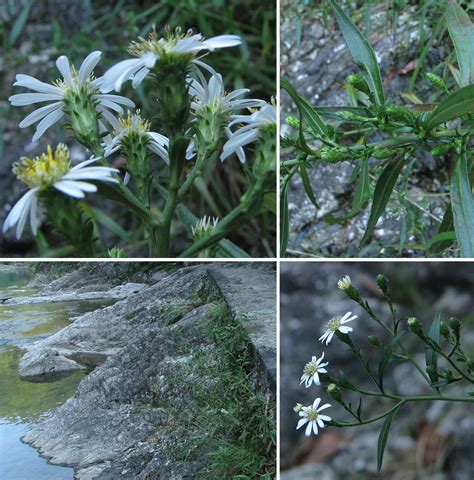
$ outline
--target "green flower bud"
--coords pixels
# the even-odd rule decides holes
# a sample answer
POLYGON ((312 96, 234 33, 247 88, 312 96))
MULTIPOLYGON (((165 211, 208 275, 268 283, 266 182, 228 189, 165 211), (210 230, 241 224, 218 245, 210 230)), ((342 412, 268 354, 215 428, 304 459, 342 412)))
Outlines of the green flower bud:
POLYGON ((375 150, 371 153, 372 157, 376 158, 377 159, 383 159, 391 157, 401 152, 400 151, 399 149, 390 149, 388 150, 375 150))
POLYGON ((300 120, 297 118, 293 116, 288 116, 286 119, 287 124, 291 127, 297 129, 301 128, 300 127, 300 120))
POLYGON ((347 149, 341 149, 341 148, 325 146, 321 148, 320 153, 321 159, 327 162, 332 163, 337 163, 345 160, 349 157, 347 149))
POLYGON ((335 400, 339 402, 341 402, 342 398, 341 390, 336 384, 332 383, 333 384, 328 385, 327 390, 328 394, 335 400))
POLYGON ((347 80, 349 84, 357 90, 362 92, 370 96, 371 94, 370 89, 367 83, 363 77, 359 75, 355 74, 352 74, 348 76, 347 80))
POLYGON ((444 369, 444 375, 448 381, 452 381, 454 377, 454 376, 453 372, 449 369, 444 369))
POLYGON ((423 337, 424 335, 423 328, 421 323, 417 318, 413 317, 412 317, 407 320, 407 322, 408 326, 411 331, 417 335, 423 337))
POLYGON ((449 325, 453 332, 455 336, 456 340, 458 340, 460 335, 461 323, 459 319, 453 317, 449 319, 449 325))
POLYGON ((369 342, 373 345, 377 347, 381 347, 383 345, 379 338, 377 336, 373 335, 369 335, 368 338, 369 342))
POLYGON ((430 378, 437 375, 437 369, 434 365, 430 365, 426 367, 426 372, 429 374, 430 378))
POLYGON ((294 407, 294 409, 293 407, 294 412, 298 413, 303 409, 303 405, 299 403, 297 403, 294 407))
POLYGON ((446 85, 443 79, 442 78, 435 74, 430 72, 431 73, 427 73, 427 77, 430 82, 433 86, 439 90, 449 94, 449 90, 446 85))
POLYGON ((107 257, 110 258, 127 258, 127 255, 124 249, 120 248, 115 246, 107 251, 107 257))
POLYGON ((394 106, 386 108, 386 113, 390 119, 410 125, 416 124, 416 117, 414 113, 409 110, 405 107, 399 106, 394 106))
POLYGON ((473 371, 474 369, 474 360, 468 359, 467 364, 468 369, 471 371, 473 371))
POLYGON ((376 283, 384 295, 387 295, 388 291, 388 282, 387 278, 383 275, 379 274, 376 278, 376 283))
POLYGON ((452 337, 451 336, 448 324, 446 322, 442 321, 441 320, 440 327, 440 332, 443 337, 447 340, 448 340, 452 337))

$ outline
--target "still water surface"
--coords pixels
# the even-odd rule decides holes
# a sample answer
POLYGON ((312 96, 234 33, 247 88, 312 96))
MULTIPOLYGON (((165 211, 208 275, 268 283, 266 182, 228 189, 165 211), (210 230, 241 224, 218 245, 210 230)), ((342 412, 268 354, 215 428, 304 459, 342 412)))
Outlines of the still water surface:
POLYGON ((63 403, 74 394, 83 374, 79 373, 53 383, 32 383, 21 381, 18 374, 18 364, 24 353, 23 347, 28 344, 48 336, 69 324, 70 318, 95 309, 101 306, 103 302, 82 301, 15 305, 1 304, 2 300, 11 297, 26 297, 39 294, 28 286, 31 275, 29 268, 0 265, 0 479, 9 480, 66 480, 73 479, 73 469, 48 464, 46 460, 39 456, 36 450, 21 442, 21 438, 32 424, 48 416, 52 410, 63 403))

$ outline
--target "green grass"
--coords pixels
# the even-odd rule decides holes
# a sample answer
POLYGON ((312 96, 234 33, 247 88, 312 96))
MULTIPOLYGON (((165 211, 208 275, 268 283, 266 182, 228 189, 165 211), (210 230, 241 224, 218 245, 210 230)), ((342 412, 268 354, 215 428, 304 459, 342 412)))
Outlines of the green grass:
POLYGON ((196 379, 186 382, 189 409, 184 413, 179 401, 175 404, 171 401, 156 406, 177 410, 172 413, 174 432, 180 427, 186 430, 186 439, 176 444, 173 455, 176 462, 190 462, 207 457, 206 465, 201 468, 198 478, 219 479, 225 478, 242 479, 269 479, 275 477, 275 462, 276 428, 274 418, 275 412, 272 400, 257 388, 253 377, 254 361, 249 345, 248 335, 241 321, 232 321, 227 306, 220 300, 209 314, 209 319, 204 328, 215 344, 191 349, 181 354, 190 356, 187 362, 183 362, 182 370, 165 380, 169 389, 178 390, 184 379, 196 379))

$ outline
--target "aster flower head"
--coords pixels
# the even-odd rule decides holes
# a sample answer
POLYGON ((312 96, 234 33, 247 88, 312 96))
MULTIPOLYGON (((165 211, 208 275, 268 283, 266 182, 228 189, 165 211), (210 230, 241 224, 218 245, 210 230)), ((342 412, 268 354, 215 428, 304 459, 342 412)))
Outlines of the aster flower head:
POLYGON ((216 217, 204 216, 195 223, 192 227, 192 235, 195 240, 201 238, 209 233, 217 226, 219 219, 216 217))
MULTIPOLYGON (((112 134, 105 137, 103 141, 103 146, 105 150, 105 156, 107 157, 114 153, 121 148, 126 148, 126 143, 131 143, 131 145, 137 144, 137 140, 143 142, 148 150, 154 153, 164 161, 169 166, 169 139, 165 136, 159 133, 150 131, 151 126, 149 121, 140 116, 140 109, 134 113, 129 112, 127 117, 119 116, 112 125, 114 129, 112 134)), ((187 150, 186 158, 191 159, 194 155, 194 145, 191 141, 187 150)))
POLYGON ((322 355, 319 359, 315 356, 313 356, 311 361, 306 364, 304 368, 303 373, 300 384, 304 383, 307 389, 311 386, 314 381, 316 386, 320 384, 319 373, 327 373, 327 371, 324 367, 328 365, 328 362, 322 363, 324 356, 324 351, 322 355))
POLYGON ((353 328, 345 325, 347 323, 357 318, 357 314, 352 316, 352 312, 347 312, 343 317, 337 316, 329 320, 325 332, 319 339, 323 344, 324 342, 328 345, 337 331, 339 331, 344 334, 346 334, 353 331, 353 328))
POLYGON ((318 427, 322 429, 325 427, 324 422, 329 422, 332 418, 319 412, 331 407, 330 403, 319 406, 321 402, 321 398, 316 398, 312 405, 305 407, 301 408, 299 412, 299 416, 302 417, 299 421, 297 425, 296 430, 307 424, 305 431, 305 435, 310 437, 311 433, 318 434, 318 427))
POLYGON ((347 291, 352 285, 351 279, 349 275, 346 275, 338 281, 337 285, 339 289, 343 291, 347 291))
POLYGON ((64 194, 77 199, 84 199, 85 193, 96 192, 97 188, 94 184, 83 181, 86 180, 113 183, 119 182, 113 175, 118 170, 107 167, 88 166, 99 159, 92 158, 72 167, 70 160, 68 146, 59 143, 54 153, 49 145, 47 152, 32 159, 23 156, 20 162, 14 164, 13 170, 19 179, 30 188, 20 199, 11 210, 4 223, 3 228, 3 233, 16 225, 16 238, 21 237, 26 222, 29 216, 32 231, 36 236, 37 228, 37 220, 36 216, 39 196, 41 192, 51 189, 54 189, 64 194))
POLYGON ((262 136, 262 131, 268 128, 273 130, 276 125, 276 109, 275 105, 266 103, 266 104, 249 115, 234 115, 228 129, 226 131, 228 139, 224 146, 223 151, 220 157, 221 161, 223 161, 230 156, 235 153, 241 162, 245 164, 246 158, 243 147, 258 140, 262 136), (232 132, 232 127, 237 124, 246 124, 232 132))
POLYGON ((132 87, 136 89, 158 61, 163 65, 175 63, 181 63, 185 69, 189 66, 199 66, 211 69, 196 58, 200 51, 213 51, 218 48, 237 46, 241 43, 241 38, 236 35, 222 35, 206 39, 199 33, 194 33, 190 29, 184 34, 180 28, 173 30, 166 28, 163 37, 159 38, 156 31, 151 32, 147 40, 139 37, 138 41, 132 42, 129 47, 129 53, 137 58, 125 60, 117 64, 107 71, 104 76, 104 81, 101 86, 103 92, 109 92, 114 89, 119 92, 124 81, 132 80, 132 87))
POLYGON ((101 94, 99 88, 102 78, 94 79, 92 73, 101 56, 101 51, 94 51, 85 58, 78 71, 70 64, 67 56, 61 56, 56 60, 56 65, 63 78, 48 84, 28 75, 18 74, 14 85, 31 89, 35 93, 23 93, 14 95, 8 98, 12 106, 23 106, 46 102, 53 102, 36 110, 23 119, 19 126, 23 128, 39 122, 32 140, 37 141, 47 129, 63 118, 67 114, 73 127, 95 129, 98 116, 110 124, 114 117, 112 112, 123 113, 122 105, 126 107, 134 107, 134 102, 122 96, 101 94))

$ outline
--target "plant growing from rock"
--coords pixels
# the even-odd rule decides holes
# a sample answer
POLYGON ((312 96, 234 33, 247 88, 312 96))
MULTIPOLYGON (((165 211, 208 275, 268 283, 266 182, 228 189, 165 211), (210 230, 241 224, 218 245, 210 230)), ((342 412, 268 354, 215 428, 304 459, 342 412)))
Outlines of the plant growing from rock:
MULTIPOLYGON (((97 215, 106 220, 105 212, 93 215, 93 211, 85 202, 87 194, 94 193, 115 200, 144 226, 139 241, 147 243, 150 257, 169 257, 171 252, 173 222, 179 219, 188 233, 190 244, 182 249, 181 256, 249 256, 226 238, 265 209, 263 196, 274 191, 275 178, 276 110, 274 104, 246 97, 250 90, 243 88, 226 92, 222 76, 204 61, 204 56, 218 49, 235 47, 242 43, 238 35, 221 35, 207 39, 198 33, 168 29, 161 38, 155 31, 146 39, 141 38, 130 44, 128 51, 132 57, 113 66, 101 77, 95 78, 93 73, 102 55, 98 50, 89 54, 77 70, 63 54, 55 62, 62 78, 50 85, 28 75, 17 74, 15 86, 29 88, 35 93, 19 93, 8 98, 13 106, 21 106, 48 103, 29 114, 20 124, 21 129, 37 123, 33 141, 38 140, 48 129, 65 118, 65 126, 93 156, 78 167, 72 165, 67 147, 59 146, 53 156, 51 146, 47 153, 31 159, 25 157, 13 167, 17 177, 30 188, 11 210, 3 227, 4 232, 15 227, 19 239, 28 221, 35 236, 38 231, 40 209, 44 211, 49 222, 66 242, 67 252, 95 256, 99 248, 97 215), (191 189, 205 171, 216 168, 232 157, 241 161, 246 177, 246 187, 238 203, 219 219, 198 218, 189 209, 191 189), (135 89, 142 83, 149 83, 149 101, 154 103, 154 118, 144 119, 131 100, 115 93, 129 80, 135 89), (127 162, 122 173, 110 167, 108 158, 118 150, 127 162), (252 156, 243 149, 254 143, 252 156), (152 124, 160 130, 154 131, 152 124)), ((110 218, 105 223, 115 231, 124 229, 110 218)), ((123 250, 110 247, 109 254, 114 257, 123 256, 123 250)))
POLYGON ((388 279, 381 274, 375 279, 390 312, 390 318, 388 322, 375 313, 347 275, 338 282, 338 287, 352 300, 359 305, 373 321, 374 329, 368 336, 368 341, 379 352, 378 359, 362 350, 351 337, 351 332, 357 328, 357 316, 349 312, 343 316, 330 319, 319 341, 328 346, 334 338, 343 344, 360 364, 368 382, 374 385, 372 389, 363 385, 356 385, 353 379, 348 379, 341 370, 338 376, 332 371, 330 355, 326 356, 326 363, 321 363, 325 355, 324 351, 319 359, 315 355, 304 367, 301 381, 308 389, 313 385, 327 384, 327 393, 352 417, 351 421, 335 419, 330 416, 330 403, 323 404, 319 396, 309 407, 298 403, 293 410, 300 416, 296 429, 305 427, 305 435, 317 434, 327 426, 346 428, 364 425, 383 420, 377 444, 377 470, 381 469, 385 447, 388 439, 392 422, 405 405, 414 402, 428 403, 433 401, 474 403, 474 359, 468 354, 471 350, 463 344, 461 321, 454 317, 445 322, 440 314, 436 315, 427 331, 418 317, 400 318, 389 293, 388 279), (391 365, 404 362, 411 364, 426 385, 427 395, 409 396, 394 393, 387 385, 388 370, 391 365), (410 352, 408 345, 410 335, 418 339, 425 354, 424 365, 420 364, 417 355, 410 352), (364 401, 375 397, 389 404, 374 416, 364 405, 364 401), (464 395, 451 395, 448 390, 451 385, 458 385, 457 391, 464 390, 464 395))
POLYGON ((352 56, 361 73, 348 76, 346 87, 350 105, 339 107, 314 107, 294 89, 285 78, 280 83, 298 107, 299 117, 288 117, 288 124, 298 130, 298 134, 282 138, 282 146, 294 147, 296 153, 294 159, 284 160, 281 165, 281 254, 285 253, 288 243, 289 226, 288 191, 290 180, 299 172, 309 201, 318 209, 317 193, 313 192, 307 169, 324 163, 336 164, 347 161, 354 165, 353 176, 357 181, 351 210, 338 216, 328 214, 322 218, 331 225, 346 221, 360 213, 368 201, 372 204, 366 228, 359 246, 360 251, 370 241, 375 227, 385 209, 399 177, 407 178, 417 158, 417 151, 424 150, 435 156, 451 153, 455 158, 449 183, 450 199, 442 220, 438 220, 438 232, 423 246, 429 255, 438 255, 454 245, 463 257, 474 257, 474 202, 472 194, 472 147, 474 96, 474 27, 467 13, 453 0, 448 1, 445 19, 456 53, 458 68, 449 66, 458 88, 450 90, 443 79, 432 71, 426 74, 434 89, 444 97, 438 104, 427 104, 412 94, 413 105, 401 106, 385 95, 382 78, 374 50, 348 16, 334 0, 328 0, 352 56), (371 184, 372 177, 377 177, 374 188, 371 184))

